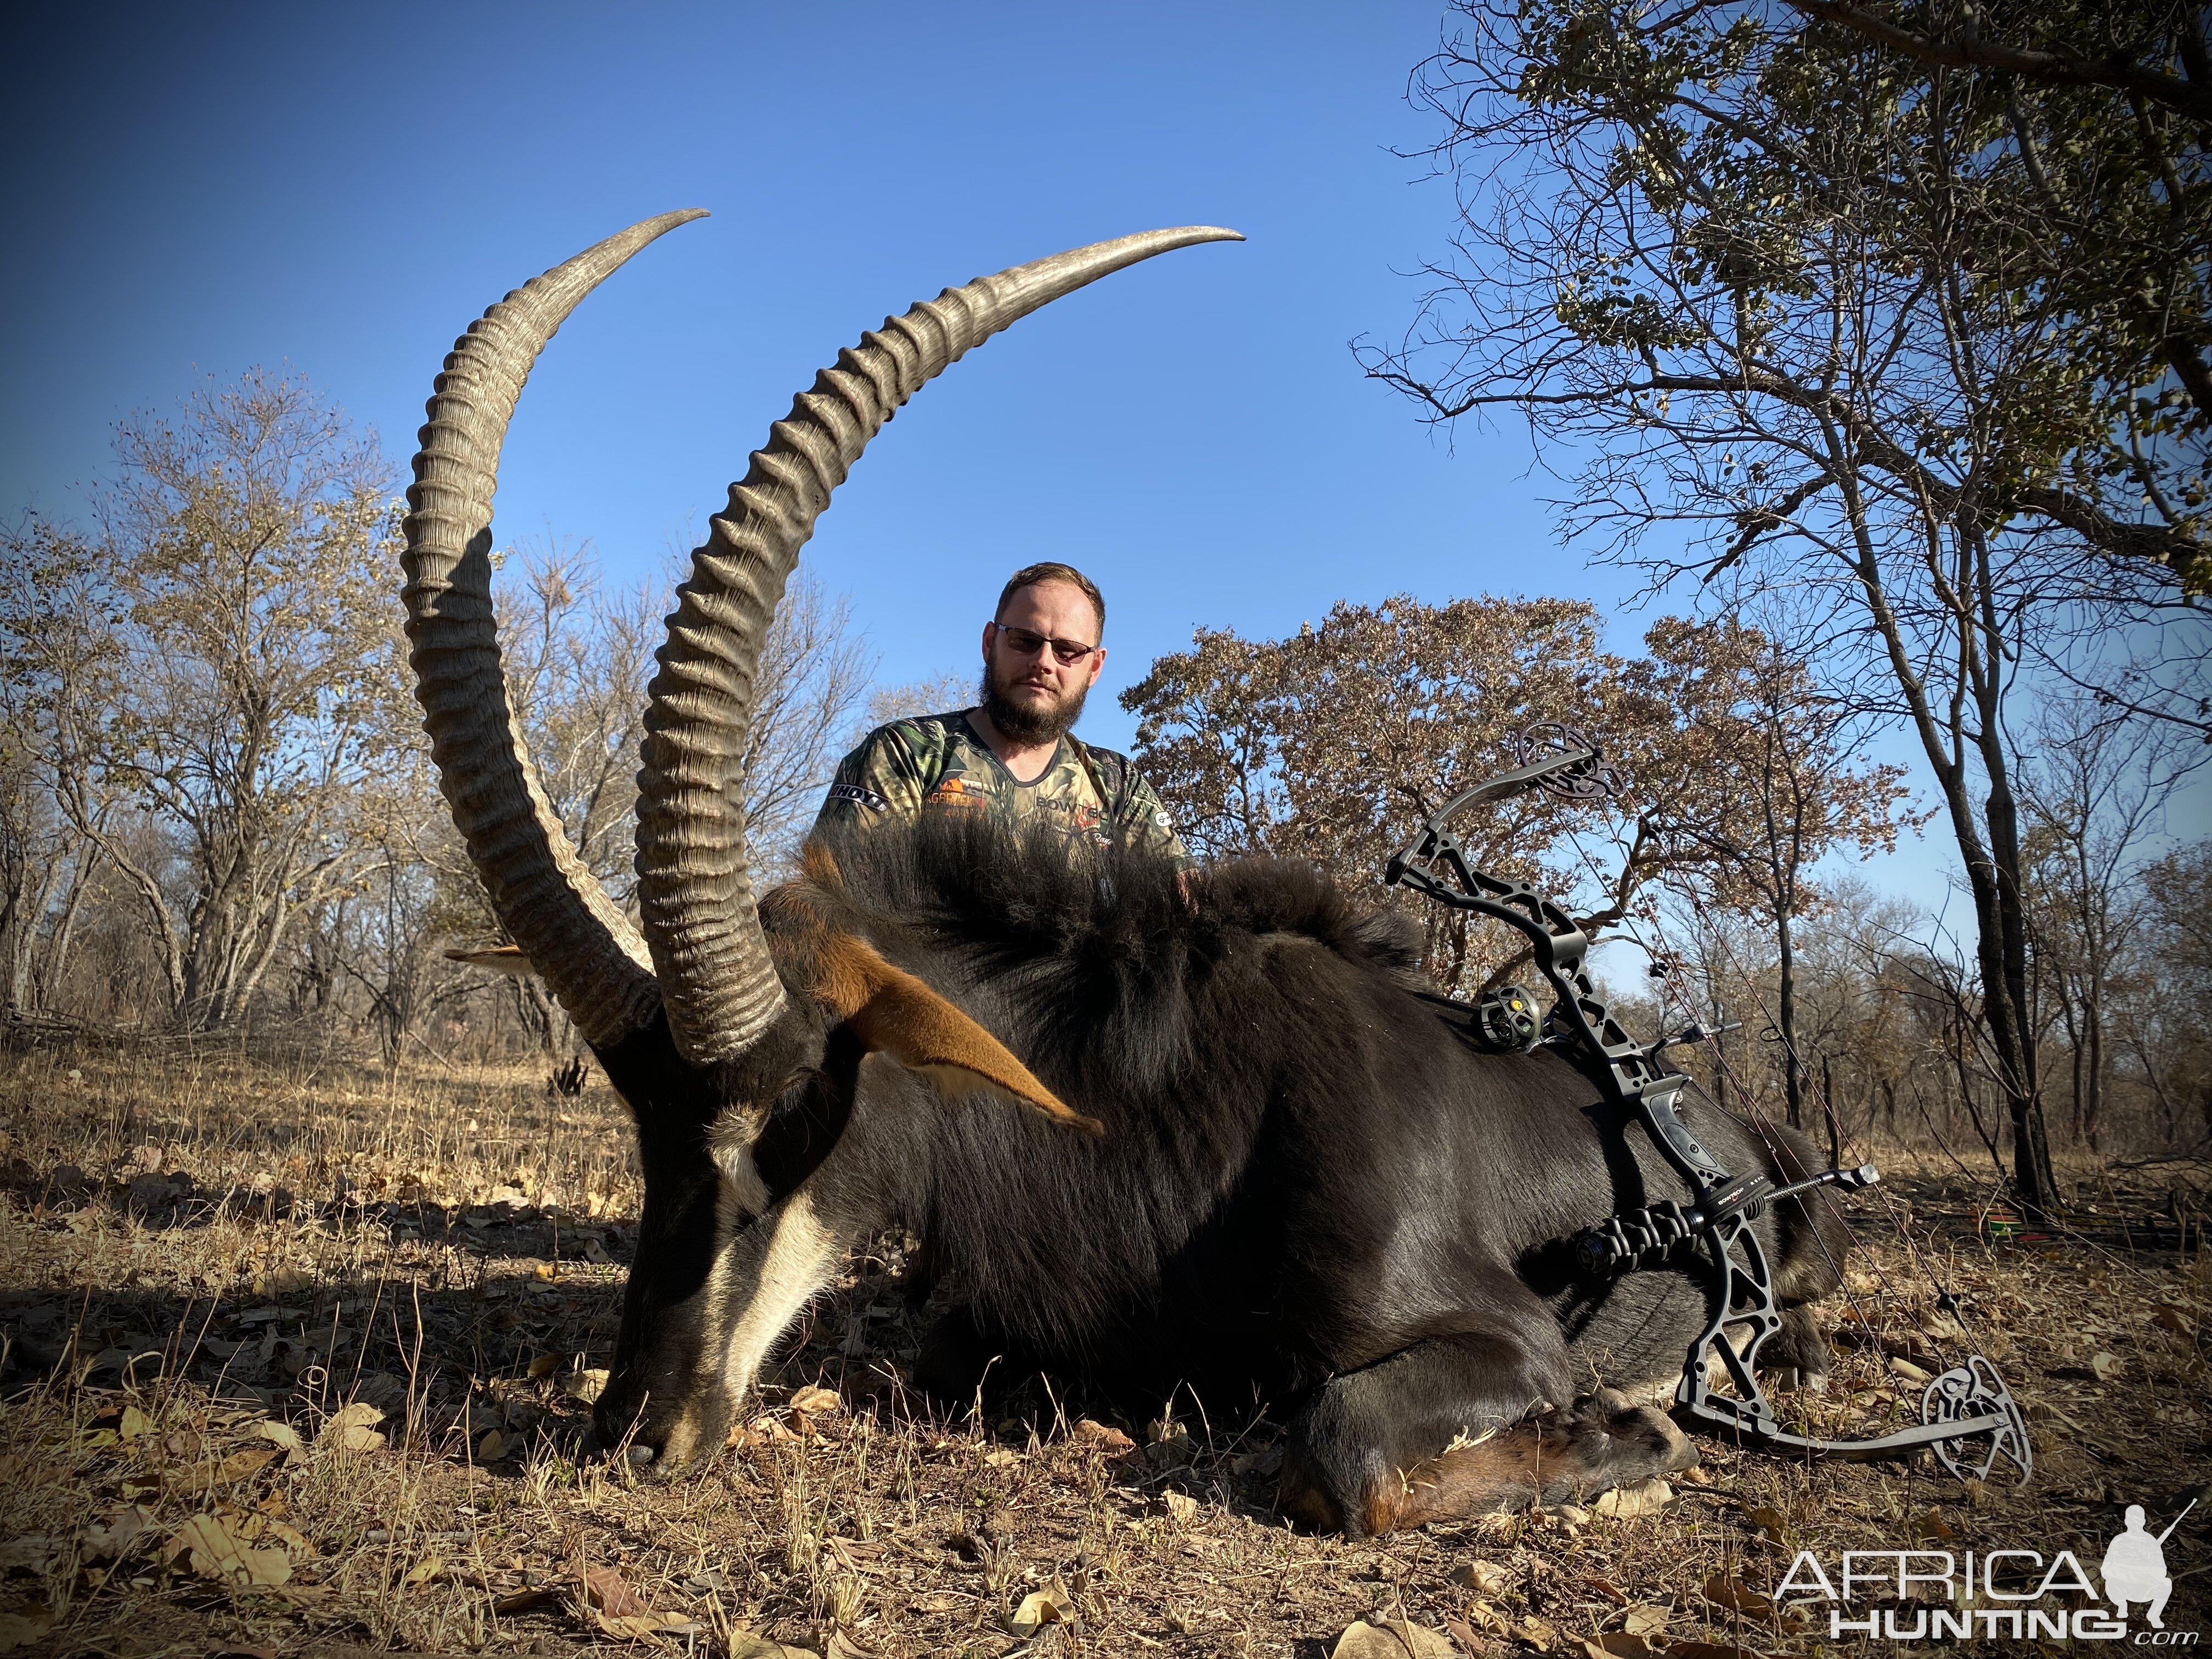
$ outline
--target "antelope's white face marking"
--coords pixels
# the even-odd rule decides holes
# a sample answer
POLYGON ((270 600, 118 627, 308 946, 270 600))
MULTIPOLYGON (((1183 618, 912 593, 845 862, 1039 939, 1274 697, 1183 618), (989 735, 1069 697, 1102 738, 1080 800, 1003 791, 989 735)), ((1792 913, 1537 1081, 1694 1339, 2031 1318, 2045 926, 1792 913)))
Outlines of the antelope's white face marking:
POLYGON ((708 1131, 708 1146, 720 1176, 718 1217, 720 1232, 725 1240, 749 1218, 762 1217, 770 1206, 770 1194, 752 1157, 752 1149, 763 1126, 758 1115, 749 1112, 726 1112, 708 1131))
POLYGON ((811 1298, 827 1285, 844 1257, 844 1245, 818 1220, 811 1194, 802 1186, 726 1242, 718 1254, 703 1302, 711 1327, 701 1352, 702 1382, 724 1389, 734 1407, 751 1390, 766 1353, 811 1298))

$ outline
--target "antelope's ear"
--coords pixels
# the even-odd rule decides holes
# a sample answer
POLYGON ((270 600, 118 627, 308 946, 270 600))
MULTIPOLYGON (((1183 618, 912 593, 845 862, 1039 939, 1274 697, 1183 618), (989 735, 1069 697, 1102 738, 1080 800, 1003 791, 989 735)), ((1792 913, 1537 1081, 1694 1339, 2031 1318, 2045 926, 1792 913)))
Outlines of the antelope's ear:
POLYGON ((867 943, 847 933, 824 938, 815 960, 814 994, 836 1012, 868 1050, 883 1054, 927 1079, 947 1098, 972 1091, 979 1082, 1056 1122, 1093 1136, 1103 1134, 1103 1125, 1064 1104, 988 1031, 923 981, 885 962, 867 943))

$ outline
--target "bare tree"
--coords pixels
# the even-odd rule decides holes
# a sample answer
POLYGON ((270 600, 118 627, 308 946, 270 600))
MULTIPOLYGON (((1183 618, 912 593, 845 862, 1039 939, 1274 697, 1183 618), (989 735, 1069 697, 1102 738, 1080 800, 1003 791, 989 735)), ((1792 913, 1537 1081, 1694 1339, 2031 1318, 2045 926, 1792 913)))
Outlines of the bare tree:
POLYGON ((2072 1127, 2076 1139, 2095 1150, 2101 1143, 2112 1056, 2108 1048, 2111 999, 2148 920, 2148 894, 2142 882, 2147 841, 2161 828, 2165 806, 2180 781, 2203 761, 2202 745, 2183 743, 2173 727, 2134 721, 2087 699, 2053 700, 2045 706, 2020 763, 2028 822, 2026 846, 2030 885, 2028 914, 2037 977, 2052 994, 2054 1016, 2064 1027, 2071 1064, 2072 1127))
POLYGON ((859 710, 870 702, 872 660, 852 629, 849 600, 825 590, 816 578, 802 571, 790 583, 763 647, 744 765, 747 794, 744 810, 750 844, 769 868, 788 867, 811 824, 859 710))
POLYGON ((907 717, 969 709, 978 703, 979 671, 948 669, 924 679, 888 686, 878 685, 868 692, 863 724, 850 734, 854 744, 874 728, 907 717))
POLYGON ((102 839, 131 812, 116 779, 99 765, 99 750, 116 702, 123 655, 114 623, 119 605, 97 550, 79 537, 36 516, 25 518, 0 543, 5 569, 0 579, 0 939, 7 951, 0 1006, 9 1016, 55 1012, 86 906, 100 874, 102 839))
POLYGON ((64 735, 65 810, 143 905, 175 1018, 203 1030, 240 1020, 295 917, 345 878, 353 864, 352 808, 359 785, 392 740, 398 690, 380 669, 398 626, 386 589, 395 545, 388 475, 374 447, 301 381, 254 370, 234 384, 198 388, 175 423, 142 415, 118 428, 121 477, 98 497, 100 561, 113 605, 100 645, 112 666, 100 696, 64 735), (159 868, 100 811, 95 793, 122 798, 162 833, 174 870, 159 868))
POLYGON ((2170 1139, 2193 1113, 2199 1144, 2212 1144, 2212 841, 2199 840, 2166 855, 2144 871, 2145 921, 2138 942, 2139 968, 2118 1008, 2119 1034, 2163 1120, 2170 1139))
MULTIPOLYGON (((2112 628, 2140 624, 2207 578, 2203 447, 2159 410, 2175 367, 2148 347, 2084 362, 2081 343, 2099 334, 2093 242, 2081 239, 2061 280, 2042 241, 2034 153, 2014 133, 2005 88, 1986 78, 1864 50, 1754 1, 1646 15, 1598 0, 1462 0, 1468 27, 1421 71, 1416 94, 1448 123, 1435 157, 1462 185, 1459 253, 1401 347, 1364 353, 1369 368, 1439 421, 1511 408, 1582 465, 1564 526, 1665 580, 1735 571, 1759 585, 1818 587, 1854 653, 1829 672, 1916 736, 1972 890, 1978 1012, 2007 1104, 2019 1194, 2033 1207, 2053 1195, 2033 1029, 2018 792, 2009 734, 2022 656, 2044 655, 2085 670, 2112 628)), ((2160 154, 2087 126, 2081 168, 2122 167, 2158 204, 2160 154)), ((2166 205, 2200 226, 2210 192, 2187 180, 2166 205)), ((2203 617, 2191 610, 2174 623, 2202 641, 2203 617)), ((2203 723, 2163 696, 2163 712, 2203 723)))
POLYGON ((1695 764, 1727 777, 1728 787, 1689 798, 1704 811, 1662 809, 1666 831, 1705 850, 1711 858, 1681 861, 1680 878, 1728 908, 1752 913, 1768 928, 1775 952, 1774 1036, 1780 1054, 1787 1120, 1803 1128, 1808 1082, 1798 1008, 1798 927, 1821 902, 1811 869, 1831 852, 1851 849, 1863 857, 1895 846, 1904 768, 1853 762, 1867 723, 1863 714, 1820 685, 1808 666, 1810 629, 1783 623, 1769 634, 1730 617, 1702 625, 1667 618, 1646 635, 1650 658, 1631 673, 1674 712, 1683 741, 1699 745, 1695 764))
MULTIPOLYGON (((669 579, 610 594, 601 586, 592 548, 554 540, 502 554, 499 561, 505 668, 512 701, 547 795, 579 856, 618 904, 631 905, 635 885, 633 803, 647 684, 673 584, 669 579)), ((789 860, 804 835, 868 686, 868 657, 851 628, 849 604, 802 572, 793 580, 765 642, 755 682, 755 712, 745 762, 749 835, 765 861, 789 860)), ((429 814, 410 834, 413 856, 437 870, 446 901, 437 914, 448 933, 482 937, 497 931, 481 888, 441 813, 429 814)), ((522 1026, 547 1053, 565 1054, 574 1043, 565 1016, 534 977, 501 980, 522 1026)))

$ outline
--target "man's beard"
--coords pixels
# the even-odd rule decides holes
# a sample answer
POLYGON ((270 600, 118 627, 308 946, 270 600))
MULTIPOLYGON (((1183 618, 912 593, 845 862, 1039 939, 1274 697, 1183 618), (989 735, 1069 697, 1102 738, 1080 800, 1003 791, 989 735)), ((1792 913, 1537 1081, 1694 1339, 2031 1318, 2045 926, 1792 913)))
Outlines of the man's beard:
POLYGON ((1054 703, 1044 707, 1018 703, 1008 696, 988 662, 984 668, 980 689, 982 705, 994 726, 1005 736, 1027 744, 1054 741, 1074 726, 1082 714, 1089 687, 1080 684, 1054 703))

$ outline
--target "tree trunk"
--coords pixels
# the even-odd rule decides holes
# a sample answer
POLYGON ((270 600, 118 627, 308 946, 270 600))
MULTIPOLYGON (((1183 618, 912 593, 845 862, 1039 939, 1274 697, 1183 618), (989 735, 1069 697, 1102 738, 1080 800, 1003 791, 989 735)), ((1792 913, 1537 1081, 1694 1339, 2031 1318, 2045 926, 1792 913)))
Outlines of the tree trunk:
POLYGON ((1778 976, 1778 1018, 1784 1061, 1787 1120, 1790 1127, 1802 1131, 1805 1127, 1802 1073, 1796 1045, 1795 960, 1793 933, 1787 903, 1778 908, 1776 919, 1779 962, 1778 976))

